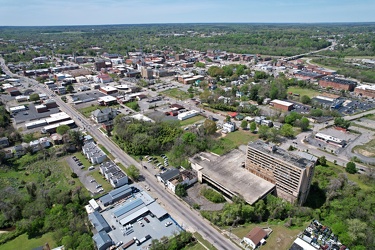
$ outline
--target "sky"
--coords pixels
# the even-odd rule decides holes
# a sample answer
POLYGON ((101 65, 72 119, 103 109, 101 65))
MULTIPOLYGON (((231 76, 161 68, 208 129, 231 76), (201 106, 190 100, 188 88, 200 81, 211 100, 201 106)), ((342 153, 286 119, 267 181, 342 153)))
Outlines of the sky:
POLYGON ((165 23, 310 23, 333 22, 375 22, 375 0, 369 0, 0 0, 0 26, 44 26, 69 25, 130 24, 165 23))

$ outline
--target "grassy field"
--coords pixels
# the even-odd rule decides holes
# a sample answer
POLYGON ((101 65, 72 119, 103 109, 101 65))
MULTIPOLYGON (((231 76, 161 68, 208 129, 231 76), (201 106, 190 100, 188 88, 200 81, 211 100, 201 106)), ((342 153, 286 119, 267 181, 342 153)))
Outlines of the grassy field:
POLYGON ((316 96, 320 94, 319 92, 311 89, 306 89, 298 87, 289 87, 287 90, 288 93, 291 92, 294 94, 299 94, 301 96, 306 95, 310 97, 311 98, 316 96))
MULTIPOLYGON (((266 250, 272 250, 276 249, 281 250, 285 250, 289 249, 293 242, 296 238, 299 233, 301 233, 308 224, 307 222, 306 225, 302 227, 294 228, 290 228, 292 229, 287 228, 282 225, 268 225, 273 231, 267 240, 267 243, 259 249, 266 250)), ((267 228, 267 224, 248 224, 241 227, 232 229, 232 233, 239 237, 241 239, 251 231, 254 227, 258 226, 263 228, 267 228)))
POLYGON ((198 242, 192 245, 187 246, 184 248, 182 249, 185 250, 206 250, 206 248, 198 242))
POLYGON ((0 249, 3 250, 25 249, 33 249, 42 246, 46 243, 48 243, 51 248, 57 247, 55 242, 52 237, 52 233, 48 233, 43 235, 41 236, 43 237, 37 238, 28 239, 28 237, 25 233, 12 240, 0 246, 0 249))
POLYGON ((180 120, 180 125, 183 126, 185 126, 193 124, 199 121, 204 121, 205 119, 206 118, 200 115, 194 117, 181 121, 180 120))
POLYGON ((172 89, 171 89, 161 92, 161 93, 174 98, 181 100, 185 100, 189 98, 189 93, 188 93, 176 88, 172 89))
POLYGON ((219 145, 211 149, 212 152, 221 155, 226 153, 235 148, 236 148, 241 145, 245 145, 249 143, 250 141, 254 141, 258 139, 258 135, 254 134, 249 131, 239 130, 236 131, 231 133, 226 134, 225 137, 220 138, 219 141, 219 145))
POLYGON ((368 157, 375 157, 375 139, 374 139, 363 145, 358 145, 353 148, 353 151, 368 157))
POLYGON ((329 168, 333 170, 336 174, 345 173, 350 181, 357 183, 357 184, 360 188, 364 190, 368 190, 374 188, 375 188, 375 187, 365 183, 361 179, 359 174, 351 174, 347 173, 343 167, 338 165, 336 165, 331 162, 326 161, 329 168))

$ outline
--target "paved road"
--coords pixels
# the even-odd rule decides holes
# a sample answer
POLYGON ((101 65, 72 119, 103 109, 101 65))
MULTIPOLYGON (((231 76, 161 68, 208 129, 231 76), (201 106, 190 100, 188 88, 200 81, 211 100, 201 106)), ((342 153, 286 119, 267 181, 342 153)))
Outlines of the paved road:
MULTIPOLYGON (((149 186, 158 199, 172 216, 181 219, 188 229, 198 232, 216 248, 225 250, 240 249, 239 247, 225 237, 219 232, 211 226, 209 222, 203 219, 197 211, 193 210, 183 203, 177 201, 175 197, 165 190, 157 181, 153 174, 142 168, 140 164, 128 155, 99 130, 95 128, 95 125, 90 122, 70 105, 64 102, 59 98, 54 98, 62 111, 70 115, 75 121, 77 125, 83 127, 115 157, 121 163, 125 166, 128 166, 132 164, 139 168, 145 179, 145 181, 149 186)), ((48 95, 53 94, 50 90, 42 87, 39 83, 32 79, 26 77, 22 77, 12 74, 6 67, 2 58, 0 58, 0 62, 5 73, 12 76, 16 76, 36 87, 39 91, 48 95)))

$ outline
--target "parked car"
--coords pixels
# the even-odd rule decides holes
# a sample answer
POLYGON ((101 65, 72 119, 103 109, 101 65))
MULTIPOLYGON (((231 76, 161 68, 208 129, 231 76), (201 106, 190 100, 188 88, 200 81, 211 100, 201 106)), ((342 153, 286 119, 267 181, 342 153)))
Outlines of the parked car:
POLYGON ((91 166, 87 169, 90 170, 94 170, 96 168, 93 166, 91 166))
POLYGON ((166 228, 167 227, 173 224, 172 223, 172 222, 169 221, 165 223, 166 228))
POLYGON ((144 217, 144 220, 148 223, 150 223, 149 219, 146 217, 144 217))
POLYGON ((102 187, 101 183, 100 185, 99 183, 97 186, 96 184, 96 189, 98 189, 102 187))

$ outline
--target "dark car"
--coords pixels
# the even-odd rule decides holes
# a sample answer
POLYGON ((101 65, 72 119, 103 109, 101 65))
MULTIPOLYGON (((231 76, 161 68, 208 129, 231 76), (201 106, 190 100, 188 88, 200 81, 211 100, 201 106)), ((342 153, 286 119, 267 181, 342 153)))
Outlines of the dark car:
POLYGON ((148 223, 150 223, 149 219, 146 217, 144 217, 144 220, 148 223))

